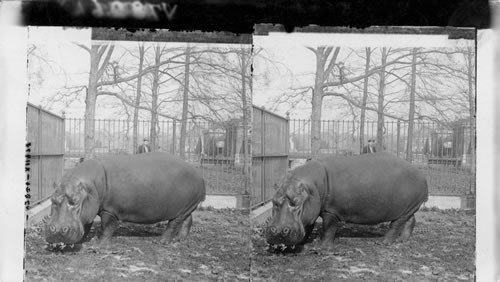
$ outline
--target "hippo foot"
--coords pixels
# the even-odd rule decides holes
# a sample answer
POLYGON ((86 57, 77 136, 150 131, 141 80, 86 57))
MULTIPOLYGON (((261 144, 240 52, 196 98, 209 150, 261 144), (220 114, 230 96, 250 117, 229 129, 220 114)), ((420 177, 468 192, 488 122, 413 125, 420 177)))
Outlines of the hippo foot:
POLYGON ((90 249, 107 249, 112 246, 112 243, 110 239, 102 239, 98 240, 94 240, 90 241, 90 249))
POLYGON ((321 241, 320 245, 321 249, 329 251, 334 249, 334 243, 332 241, 328 240, 324 240, 322 241, 321 241))
POLYGON ((392 239, 385 238, 381 241, 375 241, 375 244, 388 246, 400 244, 404 242, 405 241, 398 238, 392 239))
POLYGON ((82 245, 80 244, 67 244, 60 242, 62 243, 46 243, 45 249, 51 252, 63 252, 61 253, 68 252, 74 252, 79 251, 82 247, 82 245))
POLYGON ((170 245, 174 244, 174 245, 180 242, 181 240, 182 239, 175 237, 177 238, 163 238, 156 242, 163 245, 170 245))

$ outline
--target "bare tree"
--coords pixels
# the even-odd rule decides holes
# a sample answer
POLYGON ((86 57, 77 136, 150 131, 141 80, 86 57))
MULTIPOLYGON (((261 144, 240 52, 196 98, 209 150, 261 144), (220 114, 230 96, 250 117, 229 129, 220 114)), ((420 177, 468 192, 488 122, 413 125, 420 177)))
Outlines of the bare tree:
POLYGON ((416 62, 418 49, 413 47, 412 52, 411 77, 410 84, 410 99, 409 106, 408 129, 408 137, 407 144, 406 159, 411 163, 413 159, 413 133, 414 129, 415 107, 415 100, 416 84, 417 66, 416 62))
MULTIPOLYGON (((369 76, 365 76, 363 82, 363 96, 361 104, 360 125, 360 152, 362 152, 364 144, 365 144, 364 138, 365 128, 365 122, 366 108, 368 96, 369 76)), ((368 48, 365 48, 366 57, 365 70, 365 74, 368 74, 370 67, 370 60, 372 51, 370 47, 366 47, 368 48)))
POLYGON ((142 83, 142 76, 144 60, 144 56, 146 51, 145 48, 144 43, 140 43, 138 47, 139 59, 139 64, 138 73, 139 75, 137 79, 136 89, 136 93, 134 105, 133 126, 133 150, 134 150, 139 147, 138 146, 138 125, 139 111, 139 107, 141 99, 142 83))
POLYGON ((386 64, 388 55, 387 48, 383 47, 381 50, 381 67, 378 74, 379 76, 378 100, 377 126, 377 150, 382 151, 384 147, 384 114, 383 116, 384 108, 384 104, 386 81, 386 64))
POLYGON ((86 159, 95 157, 95 117, 96 103, 98 92, 98 83, 108 65, 115 46, 109 45, 101 45, 93 44, 90 49, 83 45, 79 45, 90 53, 90 62, 89 79, 85 102, 85 113, 84 142, 85 154, 84 158, 86 159))
POLYGON ((189 92, 190 90, 189 86, 190 76, 190 67, 191 47, 188 45, 185 52, 184 71, 183 97, 182 108, 181 128, 179 149, 180 147, 180 156, 183 157, 185 156, 186 134, 187 129, 188 107, 189 92))
POLYGON ((316 69, 314 86, 312 90, 312 97, 311 102, 312 106, 311 113, 311 147, 313 156, 319 154, 321 143, 321 114, 323 99, 325 95, 324 91, 328 76, 331 74, 336 63, 337 58, 341 48, 337 46, 333 52, 334 47, 319 47, 315 49, 314 48, 306 47, 316 55, 316 69), (329 59, 330 54, 331 58, 329 59))
POLYGON ((160 77, 159 79, 160 74, 159 69, 160 68, 159 64, 161 60, 162 50, 158 44, 155 49, 155 67, 151 73, 153 78, 152 79, 152 87, 151 91, 152 95, 151 110, 150 138, 150 146, 152 151, 157 151, 158 144, 158 136, 157 132, 158 120, 158 113, 157 115, 158 109, 159 83, 160 77))

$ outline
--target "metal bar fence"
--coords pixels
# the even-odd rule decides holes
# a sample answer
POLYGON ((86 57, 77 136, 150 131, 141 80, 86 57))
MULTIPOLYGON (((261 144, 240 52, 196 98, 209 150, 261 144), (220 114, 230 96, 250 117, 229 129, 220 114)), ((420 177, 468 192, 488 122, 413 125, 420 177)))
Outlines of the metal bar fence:
MULTIPOLYGON (((378 144, 382 149, 411 162, 419 168, 427 177, 430 188, 430 193, 436 195, 457 195, 475 194, 475 148, 472 148, 475 135, 475 127, 465 122, 445 126, 430 122, 418 121, 414 122, 412 143, 409 147, 408 132, 409 124, 405 121, 384 121, 384 127, 383 144, 378 144)), ((360 121, 321 120, 320 154, 326 155, 330 154, 351 155, 360 154, 360 121)), ((311 157, 311 120, 290 120, 290 150, 289 155, 291 159, 302 159, 311 157)), ((364 140, 376 139, 377 121, 365 121, 364 140)))
MULTIPOLYGON (((232 120, 220 123, 196 120, 187 121, 186 144, 183 158, 199 169, 206 181, 208 194, 243 194, 244 190, 245 178, 243 168, 244 161, 243 142, 243 129, 241 120, 232 120)), ((113 120, 96 120, 95 133, 95 153, 97 157, 109 154, 134 154, 138 151, 133 145, 133 120, 113 120)), ((174 120, 158 120, 156 136, 150 136, 151 122, 146 120, 139 120, 137 126, 137 144, 141 145, 144 138, 156 139, 156 148, 151 148, 152 151, 165 152, 175 155, 180 156, 179 148, 181 123, 174 120)), ((65 141, 65 157, 73 160, 73 166, 68 166, 67 169, 72 168, 85 153, 84 146, 84 119, 67 118, 66 122, 65 141)))

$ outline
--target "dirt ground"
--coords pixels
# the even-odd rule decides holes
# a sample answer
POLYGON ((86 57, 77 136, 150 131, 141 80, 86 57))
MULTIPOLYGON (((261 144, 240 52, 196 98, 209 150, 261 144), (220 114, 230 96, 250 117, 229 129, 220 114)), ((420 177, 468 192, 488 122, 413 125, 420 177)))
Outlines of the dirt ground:
POLYGON ((318 230, 319 224, 317 224, 313 233, 314 241, 306 245, 301 252, 275 251, 270 251, 263 237, 261 228, 253 228, 252 281, 287 281, 291 280, 308 281, 337 281, 341 280, 356 281, 474 281, 475 271, 475 213, 471 211, 443 211, 429 210, 416 213, 417 223, 413 234, 409 241, 388 246, 381 245, 381 237, 389 227, 386 223, 375 226, 366 226, 346 224, 338 231, 333 251, 329 251, 319 248, 318 230))
MULTIPOLYGON (((44 240, 40 233, 40 224, 26 229, 25 264, 26 273, 25 281, 165 281, 170 280, 201 281, 216 281, 220 280, 241 281, 248 281, 250 277, 250 224, 248 211, 226 210, 197 210, 193 215, 193 230, 185 241, 164 245, 157 243, 167 224, 163 223, 152 225, 145 225, 122 223, 113 238, 113 245, 106 249, 92 248, 96 237, 71 251, 59 252, 48 251, 44 246, 44 240)), ((94 223, 91 235, 101 232, 100 224, 94 223)))
MULTIPOLYGON (((313 240, 300 252, 290 252, 270 251, 263 237, 261 228, 250 229, 248 212, 231 210, 199 210, 194 213, 193 231, 185 241, 166 245, 157 243, 165 227, 165 223, 153 225, 122 224, 113 237, 113 245, 107 249, 91 248, 95 239, 85 243, 82 248, 71 251, 59 252, 48 251, 44 246, 44 241, 40 233, 40 225, 26 229, 26 281, 163 281, 170 280, 197 281, 298 281, 361 281, 473 281, 475 274, 475 213, 471 211, 446 211, 428 210, 418 211, 416 229, 409 241, 388 246, 382 245, 380 237, 387 231, 388 225, 366 226, 346 224, 338 231, 334 249, 329 251, 320 248, 318 234, 321 230, 318 223, 313 234, 313 240)), ((100 233, 100 224, 94 224, 92 235, 100 233)))

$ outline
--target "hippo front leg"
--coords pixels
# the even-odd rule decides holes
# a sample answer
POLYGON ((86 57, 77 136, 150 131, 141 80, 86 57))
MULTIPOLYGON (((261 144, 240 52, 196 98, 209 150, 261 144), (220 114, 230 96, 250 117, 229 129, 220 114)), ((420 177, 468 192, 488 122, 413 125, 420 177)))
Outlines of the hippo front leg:
POLYGON ((93 222, 90 223, 82 225, 84 226, 84 233, 81 241, 83 241, 87 240, 92 226, 93 224, 93 222))
POLYGON ((103 233, 100 239, 99 246, 105 247, 109 245, 110 245, 112 236, 115 231, 119 226, 119 222, 117 217, 111 213, 107 212, 108 211, 104 211, 100 214, 101 220, 101 225, 103 232, 103 233))
POLYGON ((322 214, 323 224, 323 231, 321 237, 321 247, 329 249, 333 247, 333 246, 335 235, 340 221, 338 217, 336 215, 329 213, 326 212, 322 214))

